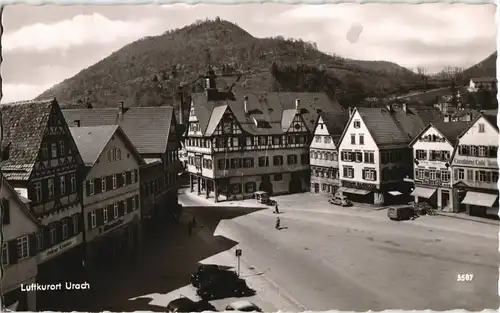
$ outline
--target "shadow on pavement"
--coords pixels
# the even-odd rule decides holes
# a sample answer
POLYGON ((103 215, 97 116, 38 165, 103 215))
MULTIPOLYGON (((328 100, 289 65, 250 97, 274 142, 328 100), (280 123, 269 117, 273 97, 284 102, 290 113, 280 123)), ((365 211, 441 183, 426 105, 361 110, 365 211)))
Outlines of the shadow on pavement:
MULTIPOLYGON (((163 307, 149 304, 152 299, 147 296, 151 294, 166 294, 190 284, 189 280, 190 276, 197 268, 200 261, 232 248, 238 243, 221 236, 213 236, 213 231, 217 226, 220 220, 236 218, 256 211, 263 208, 207 207, 188 207, 183 214, 191 215, 196 218, 198 225, 190 237, 187 225, 181 221, 177 224, 165 225, 146 241, 139 249, 136 258, 130 259, 124 258, 120 264, 115 264, 106 272, 91 282, 93 295, 91 303, 85 303, 84 299, 81 303, 75 303, 75 310, 100 311, 111 307, 115 310, 122 311, 167 311, 163 307), (146 298, 130 300, 142 296, 146 298), (199 231, 202 225, 205 230, 199 231)), ((161 304, 167 306, 168 303, 161 304)))

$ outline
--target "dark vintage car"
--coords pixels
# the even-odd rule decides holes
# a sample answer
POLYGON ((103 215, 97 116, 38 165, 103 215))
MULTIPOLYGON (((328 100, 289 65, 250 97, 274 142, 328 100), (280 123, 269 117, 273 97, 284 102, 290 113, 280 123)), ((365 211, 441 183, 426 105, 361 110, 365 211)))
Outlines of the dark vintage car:
POLYGON ((196 302, 186 297, 181 297, 171 301, 167 306, 167 312, 194 312, 213 311, 217 311, 214 306, 207 301, 202 300, 196 302))
POLYGON ((232 271, 228 271, 223 269, 218 265, 214 264, 200 264, 197 269, 190 277, 190 282, 193 286, 197 288, 199 286, 200 282, 201 281, 205 280, 214 275, 225 275, 237 277, 236 273, 232 271))
POLYGON ((407 220, 411 219, 414 215, 414 207, 410 205, 403 205, 405 206, 393 207, 389 207, 387 211, 387 215, 389 219, 394 220, 400 221, 403 220, 407 220))
POLYGON ((230 297, 238 297, 251 296, 255 294, 255 291, 248 287, 244 279, 232 276, 226 275, 215 275, 205 280, 201 281, 197 290, 197 295, 206 300, 220 299, 230 297))

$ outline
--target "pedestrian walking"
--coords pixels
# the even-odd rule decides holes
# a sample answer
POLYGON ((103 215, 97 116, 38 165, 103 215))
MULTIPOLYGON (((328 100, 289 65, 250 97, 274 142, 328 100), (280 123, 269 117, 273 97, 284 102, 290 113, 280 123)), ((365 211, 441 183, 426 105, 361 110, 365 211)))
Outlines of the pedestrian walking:
POLYGON ((193 216, 192 221, 192 227, 195 228, 196 228, 197 224, 196 218, 193 216))
POLYGON ((279 210, 278 205, 276 202, 275 207, 274 213, 279 214, 279 210))
POLYGON ((192 221, 189 221, 188 224, 188 233, 190 237, 192 235, 193 225, 192 226, 192 221))
POLYGON ((280 230, 280 219, 278 216, 276 219, 275 228, 278 230, 280 230))

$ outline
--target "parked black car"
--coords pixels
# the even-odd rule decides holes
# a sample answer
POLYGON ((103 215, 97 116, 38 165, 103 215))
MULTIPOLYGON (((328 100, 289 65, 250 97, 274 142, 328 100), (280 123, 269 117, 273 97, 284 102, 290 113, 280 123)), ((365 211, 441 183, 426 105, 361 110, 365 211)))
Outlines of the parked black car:
POLYGON ((210 276, 218 273, 223 271, 225 271, 218 266, 219 265, 211 264, 200 264, 197 269, 197 271, 190 275, 190 282, 193 286, 197 288, 199 285, 200 281, 205 279, 210 276))
POLYGON ((244 279, 239 278, 234 276, 230 276, 227 274, 220 275, 220 272, 219 275, 214 275, 206 279, 201 281, 197 290, 197 295, 205 300, 220 299, 230 297, 238 297, 251 296, 255 294, 255 291, 248 287, 244 279))
POLYGON ((186 297, 181 297, 171 301, 167 306, 167 312, 194 312, 213 311, 217 311, 214 306, 207 301, 202 300, 196 302, 186 297))

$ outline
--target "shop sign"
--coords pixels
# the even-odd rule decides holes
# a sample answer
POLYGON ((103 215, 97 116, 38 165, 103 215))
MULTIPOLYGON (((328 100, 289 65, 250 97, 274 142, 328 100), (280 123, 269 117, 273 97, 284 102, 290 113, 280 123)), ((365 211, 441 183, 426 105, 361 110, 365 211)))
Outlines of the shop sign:
POLYGON ((62 252, 66 251, 75 246, 79 243, 79 239, 78 241, 80 235, 73 237, 57 245, 50 248, 39 253, 39 261, 42 262, 62 253, 62 252))
POLYGON ((422 180, 417 178, 413 180, 415 181, 414 182, 419 184, 438 187, 444 186, 442 187, 449 187, 451 186, 451 182, 444 182, 440 180, 422 179, 422 180))
POLYGON ((129 223, 133 220, 134 216, 138 215, 140 211, 137 210, 128 214, 123 217, 108 223, 103 226, 99 228, 99 235, 101 235, 111 231, 115 230, 124 224, 129 223))
POLYGON ((347 181, 343 180, 342 183, 342 187, 357 189, 368 190, 375 190, 377 189, 377 185, 375 184, 365 183, 353 181, 347 181))
POLYGON ((498 168, 498 164, 496 159, 462 159, 456 158, 452 161, 454 165, 475 166, 479 167, 498 168))

